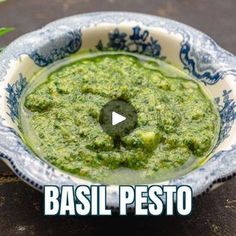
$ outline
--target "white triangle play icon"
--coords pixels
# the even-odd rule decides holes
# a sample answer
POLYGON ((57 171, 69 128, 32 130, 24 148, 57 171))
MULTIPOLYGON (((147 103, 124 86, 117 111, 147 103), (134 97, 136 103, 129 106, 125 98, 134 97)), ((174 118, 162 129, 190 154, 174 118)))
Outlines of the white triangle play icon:
POLYGON ((124 121, 125 119, 126 121, 126 117, 123 116, 115 112, 112 112, 112 124, 113 126, 118 124, 124 121))

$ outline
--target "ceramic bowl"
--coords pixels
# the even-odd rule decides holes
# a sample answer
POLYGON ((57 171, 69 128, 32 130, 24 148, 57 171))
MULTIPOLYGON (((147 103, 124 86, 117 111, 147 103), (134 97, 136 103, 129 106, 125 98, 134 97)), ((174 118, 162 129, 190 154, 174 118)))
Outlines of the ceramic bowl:
MULTIPOLYGON (((184 70, 205 86, 210 95, 217 105, 220 114, 221 124, 219 139, 208 161, 201 167, 179 178, 173 179, 160 183, 154 184, 188 185, 192 187, 193 195, 197 196, 208 190, 214 185, 235 175, 236 171, 236 126, 235 122, 236 112, 236 58, 230 53, 221 48, 209 37, 203 33, 183 24, 167 19, 148 15, 124 12, 100 12, 79 15, 66 18, 51 23, 39 30, 27 34, 17 39, 6 48, 0 56, 0 147, 1 159, 23 180, 38 190, 43 191, 43 185, 75 185, 84 184, 91 185, 91 182, 67 174, 41 160, 29 150, 20 137, 20 131, 18 127, 18 120, 19 116, 18 109, 20 99, 29 80, 35 73, 43 68, 48 68, 66 58, 70 60, 71 56, 85 50, 101 51, 112 50, 121 50, 146 55, 155 58, 161 58, 184 70)), ((107 204, 114 207, 118 206, 118 186, 108 186, 107 193, 108 200, 107 204)))

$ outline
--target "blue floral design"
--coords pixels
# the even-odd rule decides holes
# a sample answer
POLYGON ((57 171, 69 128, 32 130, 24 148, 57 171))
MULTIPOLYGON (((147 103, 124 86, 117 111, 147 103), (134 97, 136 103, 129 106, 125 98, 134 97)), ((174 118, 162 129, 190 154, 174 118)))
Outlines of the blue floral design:
POLYGON ((132 28, 133 31, 131 35, 128 36, 125 32, 120 32, 118 28, 117 28, 112 32, 108 34, 108 41, 107 45, 104 46, 103 42, 100 40, 96 46, 97 49, 101 51, 107 51, 111 50, 120 51, 124 51, 141 54, 154 57, 160 57, 161 49, 161 47, 157 40, 152 37, 148 41, 149 31, 146 30, 144 31, 138 26, 132 28))
POLYGON ((218 47, 218 46, 213 40, 206 36, 201 40, 202 44, 199 48, 195 48, 191 42, 191 40, 198 40, 192 37, 188 33, 184 32, 182 32, 183 40, 181 44, 180 54, 179 54, 181 62, 183 63, 184 69, 186 69, 197 79, 203 82, 204 84, 213 85, 215 84, 225 76, 229 74, 236 75, 236 69, 229 69, 227 68, 223 70, 215 69, 214 64, 219 63, 224 64, 233 57, 233 55, 218 47), (216 57, 211 56, 208 51, 212 51, 212 53, 216 57), (201 50, 201 47, 207 49, 205 53, 204 50, 201 50))
POLYGON ((64 58, 76 52, 80 49, 82 42, 81 31, 79 30, 73 30, 75 31, 70 31, 65 34, 61 40, 54 40, 53 36, 50 36, 53 38, 48 38, 50 47, 46 47, 46 50, 36 50, 32 52, 29 56, 34 60, 35 64, 36 64, 41 67, 44 67, 56 61, 64 58))
POLYGON ((6 96, 8 107, 10 112, 8 114, 11 118, 13 122, 15 122, 19 115, 18 110, 19 104, 19 100, 21 96, 23 91, 27 84, 27 81, 25 77, 24 78, 22 74, 19 74, 19 80, 18 80, 13 84, 8 84, 6 88, 6 91, 8 95, 6 96))
POLYGON ((116 50, 124 50, 126 47, 126 40, 127 34, 125 33, 120 33, 118 29, 114 29, 116 30, 113 33, 109 33, 109 40, 108 47, 111 48, 115 49, 116 50))
POLYGON ((220 123, 221 129, 220 127, 220 132, 217 144, 217 146, 228 137, 231 129, 234 123, 234 121, 236 118, 236 104, 234 100, 235 99, 230 98, 230 93, 231 95, 232 90, 223 90, 223 94, 221 99, 220 97, 215 98, 215 101, 218 106, 219 111, 220 115, 220 119, 221 125, 220 123))
MULTIPOLYGON (((197 58, 191 59, 189 55, 191 48, 189 42, 187 42, 183 44, 180 51, 180 58, 184 66, 184 69, 187 69, 193 76, 199 80, 200 80, 205 84, 213 84, 217 83, 222 76, 222 72, 220 72, 212 73, 208 71, 204 71, 203 73, 198 73, 196 69, 196 64, 195 59, 197 58)), ((206 57, 203 57, 204 63, 206 63, 206 57)), ((208 60, 209 62, 209 57, 208 60)))

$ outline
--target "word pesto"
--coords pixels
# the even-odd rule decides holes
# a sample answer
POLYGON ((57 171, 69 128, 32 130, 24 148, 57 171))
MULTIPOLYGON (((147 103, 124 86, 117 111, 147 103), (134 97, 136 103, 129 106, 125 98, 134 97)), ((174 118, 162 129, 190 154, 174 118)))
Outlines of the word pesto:
MULTIPOLYGON (((146 185, 139 185, 134 187, 130 186, 120 186, 119 189, 119 207, 118 207, 120 215, 127 215, 127 212, 130 207, 134 208, 135 215, 173 215, 177 213, 180 215, 190 215, 192 208, 192 189, 188 186, 181 186, 177 188, 176 186, 162 186, 154 185, 150 187, 146 185)), ((107 206, 107 201, 106 186, 90 186, 83 185, 75 188, 72 186, 62 186, 61 190, 56 186, 45 186, 44 191, 44 200, 45 204, 44 211, 44 215, 82 215, 80 216, 89 215, 112 215, 112 211, 107 206)))
POLYGON ((199 85, 186 74, 178 69, 162 61, 136 57, 129 54, 105 54, 81 59, 74 63, 62 67, 51 73, 43 83, 30 90, 26 95, 21 107, 21 121, 25 139, 34 152, 54 165, 67 172, 103 183, 114 184, 131 184, 150 183, 157 180, 168 179, 175 170, 179 171, 195 167, 205 159, 214 146, 219 130, 219 119, 215 107, 199 85), (99 123, 99 115, 102 108, 105 104, 114 99, 121 99, 130 103, 136 109, 138 118, 137 126, 129 135, 122 137, 120 147, 115 146, 113 139, 103 131, 99 123))

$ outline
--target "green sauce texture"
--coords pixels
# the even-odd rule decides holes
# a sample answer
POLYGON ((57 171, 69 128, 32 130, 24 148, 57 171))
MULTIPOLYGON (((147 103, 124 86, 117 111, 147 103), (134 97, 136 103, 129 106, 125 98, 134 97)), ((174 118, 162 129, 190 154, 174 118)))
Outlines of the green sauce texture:
POLYGON ((37 86, 26 95, 22 105, 22 118, 28 128, 22 130, 29 144, 37 154, 62 170, 97 181, 108 183, 119 183, 129 175, 132 180, 126 182, 149 182, 153 179, 186 167, 203 160, 213 148, 217 137, 219 119, 215 107, 200 86, 185 73, 166 63, 158 60, 147 60, 130 55, 118 54, 113 55, 107 54, 85 58, 63 67, 51 73, 45 81, 37 86), (138 125, 130 134, 122 138, 120 147, 116 147, 111 137, 103 131, 99 123, 99 116, 101 108, 110 100, 120 98, 127 101, 135 107, 138 117, 138 125))

